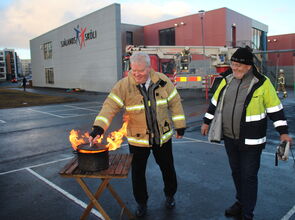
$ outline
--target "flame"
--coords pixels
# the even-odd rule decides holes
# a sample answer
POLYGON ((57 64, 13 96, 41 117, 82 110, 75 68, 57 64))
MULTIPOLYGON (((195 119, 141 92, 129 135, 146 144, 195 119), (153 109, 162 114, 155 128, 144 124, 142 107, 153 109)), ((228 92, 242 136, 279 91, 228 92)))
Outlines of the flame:
MULTIPOLYGON (((69 140, 71 144, 73 149, 76 150, 79 145, 89 143, 88 139, 89 137, 89 133, 87 132, 83 133, 85 134, 80 135, 80 131, 72 130, 70 131, 69 140)), ((95 143, 101 143, 103 136, 96 140, 98 141, 95 143)))
POLYGON ((127 127, 128 123, 129 122, 125 121, 120 129, 117 131, 112 132, 107 138, 107 143, 108 141, 107 147, 109 150, 110 151, 118 149, 121 145, 123 141, 123 137, 127 135, 127 127))
MULTIPOLYGON (((106 140, 108 144, 106 146, 109 151, 112 151, 118 149, 121 145, 123 141, 124 136, 128 135, 127 134, 128 117, 125 117, 123 118, 124 122, 121 128, 117 131, 115 131, 109 134, 106 140)), ((89 138, 89 134, 90 133, 86 132, 82 135, 80 135, 80 132, 75 130, 71 130, 69 137, 69 140, 71 144, 73 149, 76 150, 79 145, 89 143, 88 138, 89 138)), ((79 152, 86 153, 96 153, 106 151, 104 150, 95 151, 79 150, 79 151, 79 152)), ((97 142, 93 144, 100 143, 101 143, 103 138, 103 134, 97 141, 97 142)))

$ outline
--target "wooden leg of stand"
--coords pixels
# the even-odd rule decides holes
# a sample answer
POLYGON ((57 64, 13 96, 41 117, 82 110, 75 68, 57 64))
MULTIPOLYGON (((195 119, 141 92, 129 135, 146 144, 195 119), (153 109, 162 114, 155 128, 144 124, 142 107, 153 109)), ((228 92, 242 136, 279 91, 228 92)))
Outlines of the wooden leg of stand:
MULTIPOLYGON (((81 178, 75 178, 82 188, 86 194, 89 198, 91 202, 91 204, 93 204, 95 206, 105 219, 106 220, 110 220, 110 218, 98 202, 97 200, 92 193, 85 183, 81 178)), ((88 215, 91 209, 88 212, 88 213, 85 213, 85 217, 86 216, 88 215)), ((97 193, 99 194, 102 192, 97 193)), ((83 215, 84 217, 84 212, 83 215)), ((81 218, 82 220, 82 215, 81 218)))
POLYGON ((109 184, 108 183, 107 187, 113 196, 117 201, 121 207, 122 207, 125 212, 126 210, 127 216, 128 214, 129 219, 135 219, 135 217, 126 206, 119 196, 115 191, 111 185, 109 184))

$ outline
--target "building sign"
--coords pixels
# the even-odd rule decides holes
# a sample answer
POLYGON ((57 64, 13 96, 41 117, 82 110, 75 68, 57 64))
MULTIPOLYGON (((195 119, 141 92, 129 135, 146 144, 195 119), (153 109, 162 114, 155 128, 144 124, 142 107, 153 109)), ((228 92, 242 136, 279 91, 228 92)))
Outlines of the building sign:
POLYGON ((91 30, 87 30, 87 27, 83 28, 84 27, 80 27, 80 29, 78 24, 74 29, 75 36, 72 37, 64 40, 60 41, 61 47, 64 47, 75 44, 78 45, 81 50, 83 46, 86 47, 86 41, 96 39, 97 37, 97 31, 95 30, 89 29, 91 30))

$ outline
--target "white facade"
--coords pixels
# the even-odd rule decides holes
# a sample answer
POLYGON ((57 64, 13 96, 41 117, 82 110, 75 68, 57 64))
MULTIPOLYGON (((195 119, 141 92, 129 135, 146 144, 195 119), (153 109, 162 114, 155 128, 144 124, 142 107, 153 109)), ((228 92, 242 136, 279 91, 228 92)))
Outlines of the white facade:
POLYGON ((33 85, 39 87, 74 88, 84 89, 88 91, 109 92, 115 83, 121 78, 122 68, 122 64, 121 59, 122 55, 121 48, 121 25, 120 4, 113 4, 109 6, 94 12, 88 15, 73 21, 51 31, 31 40, 30 42, 33 85))
POLYGON ((31 75, 32 72, 31 67, 31 60, 29 59, 23 59, 21 60, 22 72, 22 76, 26 76, 31 75))

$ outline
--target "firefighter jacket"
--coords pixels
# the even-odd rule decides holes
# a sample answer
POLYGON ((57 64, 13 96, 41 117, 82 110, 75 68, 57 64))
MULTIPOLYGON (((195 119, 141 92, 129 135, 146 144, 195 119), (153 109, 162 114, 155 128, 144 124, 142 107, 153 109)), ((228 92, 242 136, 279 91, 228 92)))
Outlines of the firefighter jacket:
POLYGON ((172 121, 175 129, 186 128, 185 118, 180 97, 176 89, 168 77, 161 73, 155 72, 151 69, 150 76, 151 81, 147 92, 145 93, 140 85, 136 83, 130 71, 127 78, 126 77, 117 82, 106 99, 100 112, 96 118, 93 126, 100 126, 106 131, 115 115, 122 109, 124 110, 124 117, 128 119, 127 132, 127 139, 130 145, 145 147, 150 147, 154 145, 158 145, 160 146, 171 138, 173 134, 172 121))
MULTIPOLYGON (((273 121, 273 125, 280 134, 288 134, 288 128, 282 105, 270 80, 265 76, 259 73, 253 65, 253 72, 254 76, 252 80, 245 100, 240 123, 240 134, 239 138, 242 142, 245 148, 257 147, 264 148, 266 143, 267 116, 273 121)), ((222 110, 223 98, 227 88, 227 86, 233 77, 233 73, 228 73, 227 75, 223 75, 223 78, 213 96, 211 100, 207 111, 204 117, 204 123, 209 125, 211 122, 211 124, 208 136, 209 141, 214 141, 219 142, 222 138, 222 110)))
POLYGON ((285 77, 284 73, 279 73, 277 81, 278 81, 278 84, 285 84, 285 77))

